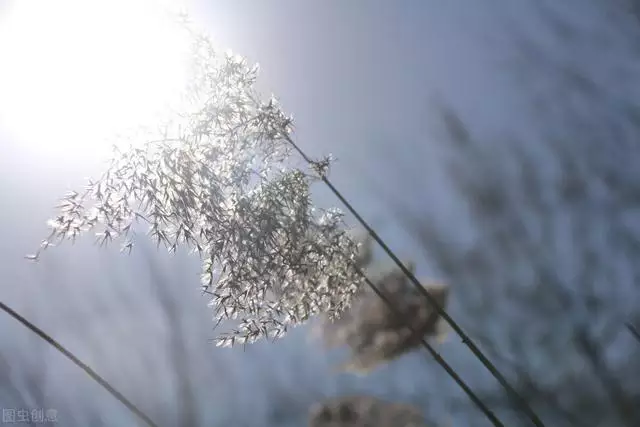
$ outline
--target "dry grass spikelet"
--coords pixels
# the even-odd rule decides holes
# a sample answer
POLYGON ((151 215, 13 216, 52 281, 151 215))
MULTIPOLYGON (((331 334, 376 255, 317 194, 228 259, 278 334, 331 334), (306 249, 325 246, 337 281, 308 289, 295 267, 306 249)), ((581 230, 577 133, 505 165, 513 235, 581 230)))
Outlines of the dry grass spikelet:
POLYGON ((420 411, 411 405, 389 402, 369 396, 356 395, 330 399, 315 405, 310 411, 309 422, 309 427, 422 427, 426 426, 424 418, 420 411))
MULTIPOLYGON (((384 300, 370 289, 364 287, 356 297, 352 307, 335 322, 325 321, 322 326, 322 335, 327 346, 332 347, 346 345, 350 351, 350 360, 340 369, 364 374, 377 367, 413 350, 420 345, 422 338, 432 338, 443 339, 445 334, 441 317, 431 303, 417 290, 400 269, 394 269, 373 281, 376 286, 396 308, 397 312, 392 311, 384 300), (415 334, 406 325, 411 326, 415 334)), ((432 283, 424 286, 442 308, 446 305, 449 293, 449 286, 438 283, 432 283)))

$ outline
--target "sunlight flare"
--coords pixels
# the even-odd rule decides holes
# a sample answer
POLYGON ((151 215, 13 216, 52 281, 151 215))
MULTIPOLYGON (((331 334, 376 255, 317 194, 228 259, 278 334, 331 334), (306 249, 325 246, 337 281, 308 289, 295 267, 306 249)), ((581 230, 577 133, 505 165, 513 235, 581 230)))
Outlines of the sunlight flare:
POLYGON ((179 98, 187 79, 187 39, 169 13, 166 5, 148 0, 120 0, 105 2, 89 2, 80 0, 48 1, 19 0, 11 3, 0 18, 0 126, 20 141, 24 148, 46 156, 62 157, 90 155, 107 152, 111 145, 110 137, 117 132, 148 123, 179 98))

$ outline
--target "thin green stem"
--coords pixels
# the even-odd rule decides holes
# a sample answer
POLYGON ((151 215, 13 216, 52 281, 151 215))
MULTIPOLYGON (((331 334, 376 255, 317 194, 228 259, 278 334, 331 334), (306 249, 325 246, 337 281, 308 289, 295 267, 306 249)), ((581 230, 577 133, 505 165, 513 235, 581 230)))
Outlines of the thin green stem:
POLYGON ((0 300, 0 308, 37 335, 65 356, 81 369, 95 381, 149 426, 152 427, 158 427, 150 418, 135 405, 131 402, 91 368, 80 360, 68 350, 65 348, 54 339, 32 323, 2 302, 0 300))
MULTIPOLYGON (((487 358, 471 339, 420 283, 415 276, 400 260, 388 246, 354 208, 348 200, 344 197, 325 175, 320 175, 321 179, 333 193, 344 205, 347 209, 366 230, 409 279, 418 290, 432 305, 438 313, 452 328, 460 337, 463 342, 481 362, 507 392, 523 413, 525 413, 536 427, 546 427, 542 421, 533 410, 524 398, 513 388, 502 374, 498 370, 492 362, 487 358)), ((288 136, 284 137, 307 163, 312 166, 316 163, 288 136)))

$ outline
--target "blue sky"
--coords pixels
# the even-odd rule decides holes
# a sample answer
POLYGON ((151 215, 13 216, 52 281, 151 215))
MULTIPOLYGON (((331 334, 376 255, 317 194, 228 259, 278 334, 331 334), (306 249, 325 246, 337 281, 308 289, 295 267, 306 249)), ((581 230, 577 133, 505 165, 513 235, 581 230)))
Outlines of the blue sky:
MULTIPOLYGON (((561 43, 526 0, 446 1, 431 0, 394 2, 380 0, 304 2, 292 1, 249 2, 193 0, 190 10, 195 20, 208 29, 219 44, 261 64, 260 87, 280 98, 285 109, 294 115, 297 142, 312 155, 319 156, 332 152, 339 158, 330 177, 403 257, 419 254, 416 244, 403 232, 376 186, 382 185, 417 214, 433 214, 459 248, 472 247, 478 231, 472 227, 465 202, 453 193, 446 165, 447 155, 433 102, 444 101, 455 109, 478 137, 487 139, 485 154, 502 156, 501 136, 520 135, 528 148, 540 137, 542 124, 562 122, 551 107, 532 120, 531 101, 537 94, 551 99, 556 92, 547 72, 555 62, 579 68, 605 90, 608 104, 631 97, 637 61, 629 59, 630 45, 611 22, 621 22, 621 28, 631 22, 604 19, 599 2, 565 2, 562 16, 582 29, 573 42, 561 43), (546 61, 523 62, 514 46, 515 29, 539 42, 546 61)), ((65 249, 34 269, 21 260, 39 241, 58 194, 83 184, 84 177, 98 171, 99 159, 92 157, 90 144, 83 158, 65 157, 61 164, 28 147, 30 142, 10 136, 0 116, 0 148, 6 154, 0 155, 0 192, 8 207, 1 211, 0 274, 3 279, 1 299, 32 314, 134 396, 143 400, 140 382, 159 394, 147 395, 148 409, 163 413, 171 403, 171 377, 148 375, 148 371, 161 372, 168 363, 156 354, 165 333, 149 281, 135 261, 117 261, 85 247, 65 249), (100 309, 109 314, 108 321, 91 314, 100 309), (151 368, 139 359, 141 354, 154 360, 151 368), (99 335, 99 345, 82 339, 99 335), (150 382, 128 381, 141 375, 150 382)), ((180 259, 167 262, 167 275, 182 285, 193 349, 194 366, 201 368, 200 386, 220 400, 210 416, 224 424, 226 411, 231 420, 244 399, 255 401, 255 410, 243 419, 249 425, 263 425, 276 396, 285 400, 304 387, 303 402, 338 392, 366 390, 379 395, 394 395, 410 400, 435 388, 445 394, 458 394, 438 367, 425 369, 424 355, 413 355, 365 378, 330 375, 328 359, 305 339, 303 331, 276 345, 259 345, 245 353, 215 353, 205 341, 211 334, 205 301, 197 297, 197 261, 180 259)), ((444 349, 469 377, 485 382, 477 366, 462 354, 460 345, 452 344, 444 349)), ((3 317, 0 327, 14 331, 16 354, 28 348, 18 326, 3 317)), ((577 97, 574 103, 594 118, 610 112, 609 104, 594 106, 577 97)), ((52 364, 63 368, 73 384, 88 381, 59 359, 52 364)), ((317 190, 321 205, 337 205, 337 201, 321 188, 317 190)), ((542 174, 555 175, 542 153, 536 160, 542 174)), ((420 274, 434 276, 441 274, 421 259, 420 274)), ((53 384, 65 383, 67 377, 53 375, 53 384)), ((87 385, 95 396, 104 396, 87 385)))

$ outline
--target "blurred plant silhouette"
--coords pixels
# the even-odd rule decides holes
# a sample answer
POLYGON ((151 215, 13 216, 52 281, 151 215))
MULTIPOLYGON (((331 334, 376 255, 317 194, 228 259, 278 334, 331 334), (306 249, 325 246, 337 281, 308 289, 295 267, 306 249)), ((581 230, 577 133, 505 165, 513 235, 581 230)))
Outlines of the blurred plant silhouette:
MULTIPOLYGON (((417 292, 414 286, 408 282, 406 275, 396 267, 389 271, 371 273, 372 255, 371 238, 366 236, 361 244, 360 267, 366 269, 377 289, 397 308, 397 312, 391 311, 387 303, 369 288, 362 288, 355 297, 353 305, 338 319, 334 321, 328 319, 320 325, 322 336, 329 347, 346 345, 351 353, 350 360, 341 367, 345 370, 366 373, 375 368, 419 347, 421 339, 425 337, 443 339, 445 330, 439 315, 432 307, 430 302, 417 292), (407 328, 408 323, 413 329, 407 328)), ((431 284, 425 286, 443 308, 447 305, 448 287, 440 284, 431 284)), ((413 263, 404 263, 413 271, 413 263)))
POLYGON ((309 427, 426 427, 425 421, 420 411, 416 408, 409 405, 389 402, 369 396, 346 396, 348 397, 333 398, 318 404, 311 408, 309 418, 309 427))
MULTIPOLYGON (((553 426, 640 426, 640 389, 636 380, 640 374, 640 351, 628 326, 640 318, 637 294, 640 274, 640 230, 637 213, 640 196, 640 176, 636 161, 640 155, 637 93, 619 92, 611 75, 629 76, 637 72, 640 27, 627 12, 628 3, 594 2, 591 17, 598 26, 584 27, 584 18, 569 12, 570 6, 541 0, 533 8, 544 37, 532 37, 527 28, 514 21, 505 27, 505 51, 512 53, 514 85, 528 88, 523 115, 542 124, 522 135, 486 134, 473 128, 462 112, 442 104, 433 106, 438 128, 443 131, 438 141, 439 159, 446 159, 443 171, 448 190, 464 203, 459 205, 472 227, 472 236, 462 244, 451 239, 452 228, 432 210, 419 211, 395 197, 392 190, 384 191, 390 208, 452 289, 458 308, 466 314, 464 326, 544 419, 554 419, 553 426), (594 44, 610 48, 598 50, 606 59, 592 57, 594 44), (552 54, 549 45, 561 46, 565 56, 552 54)), ((514 416, 514 425, 528 425, 528 421, 517 415, 507 394, 488 386, 479 396, 506 417, 514 416)), ((468 405, 462 398, 452 409, 461 412, 468 405)))

